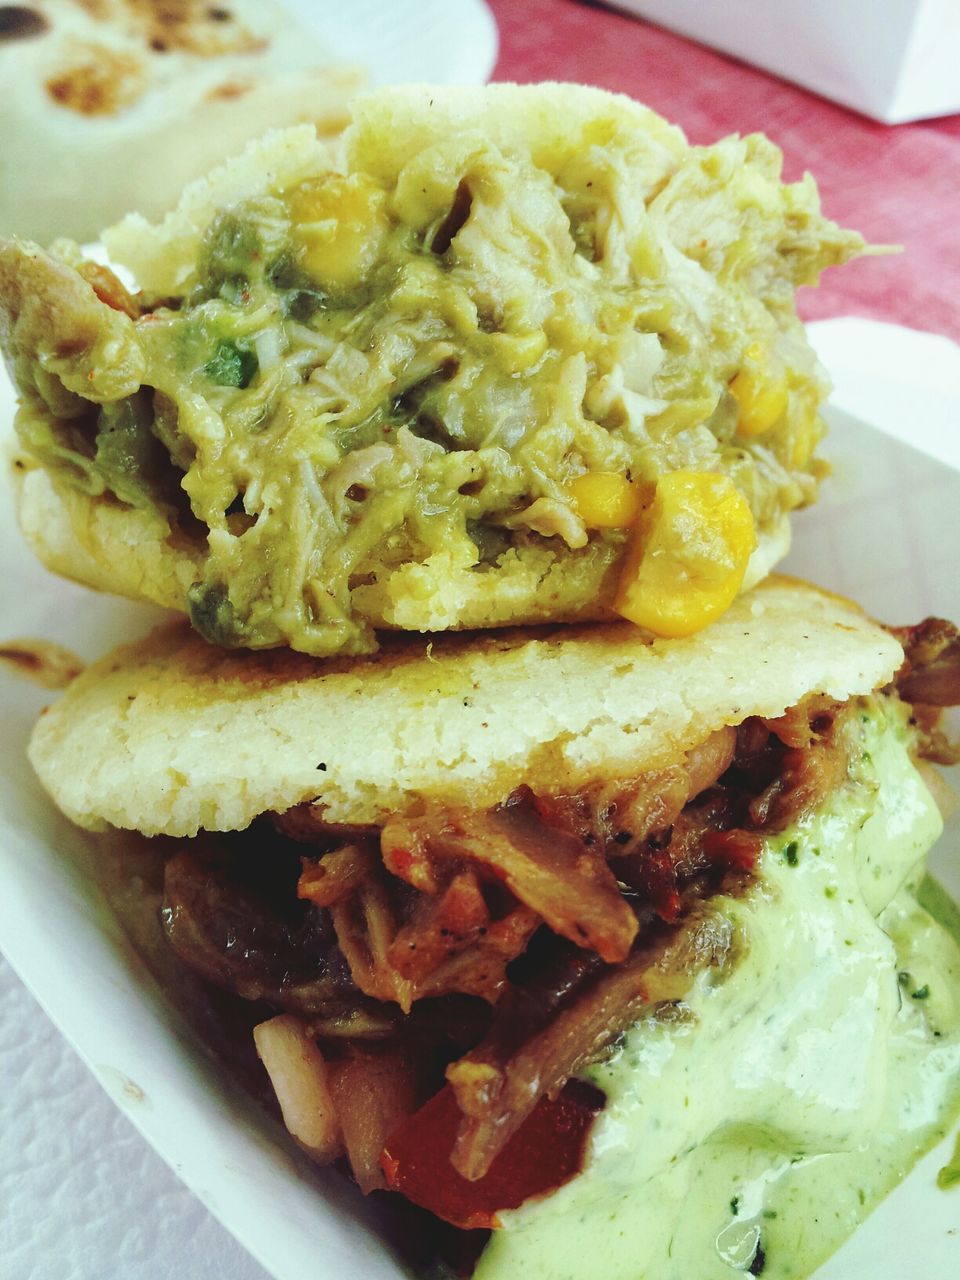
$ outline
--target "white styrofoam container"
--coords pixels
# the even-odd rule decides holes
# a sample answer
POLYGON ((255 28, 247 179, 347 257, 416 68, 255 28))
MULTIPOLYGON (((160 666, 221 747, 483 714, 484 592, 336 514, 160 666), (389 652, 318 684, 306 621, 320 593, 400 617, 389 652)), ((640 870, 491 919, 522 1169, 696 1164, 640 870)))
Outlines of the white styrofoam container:
MULTIPOLYGON (((52 1105, 71 1061, 66 1041, 37 1060, 29 1050, 21 1056, 41 1086, 2 1069, 28 1028, 18 1026, 18 1007, 0 1007, 0 1134, 0 1188, 13 1189, 0 1217, 0 1274, 6 1280, 223 1280, 264 1280, 264 1270, 276 1280, 404 1280, 405 1272, 376 1236, 367 1202, 293 1152, 278 1125, 217 1070, 122 934, 97 888, 91 842, 57 813, 26 764, 25 741, 48 694, 0 671, 0 944, 8 959, 83 1059, 96 1079, 186 1185, 165 1177, 131 1135, 89 1134, 80 1122, 59 1146, 46 1137, 64 1113, 52 1105), (200 1211, 191 1191, 262 1264, 225 1251, 226 1243, 200 1211), (6 1134, 30 1130, 21 1113, 33 1106, 32 1139, 13 1147, 6 1134), (3 1249, 4 1222, 24 1237, 17 1252, 3 1249), (147 1257, 140 1267, 130 1261, 138 1239, 147 1257)), ((796 517, 794 549, 785 568, 860 600, 871 613, 894 623, 910 623, 929 613, 960 619, 960 348, 943 338, 868 321, 836 320, 810 326, 811 339, 837 384, 825 449, 835 469, 819 503, 796 517)), ((822 1270, 816 1280, 904 1280, 960 1276, 960 1193, 937 1190, 936 1172, 951 1156, 953 1138, 929 1154, 822 1270)), ((100 596, 52 577, 33 560, 17 534, 9 501, 0 497, 0 640, 30 635, 58 640, 88 659, 150 628, 158 611, 100 596)), ((955 813, 934 854, 933 869, 960 905, 960 817, 955 813)), ((13 391, 0 369, 0 437, 9 433, 13 391)))
POLYGON ((960 3, 956 0, 613 0, 615 6, 754 64, 882 122, 892 124, 960 112, 960 3))

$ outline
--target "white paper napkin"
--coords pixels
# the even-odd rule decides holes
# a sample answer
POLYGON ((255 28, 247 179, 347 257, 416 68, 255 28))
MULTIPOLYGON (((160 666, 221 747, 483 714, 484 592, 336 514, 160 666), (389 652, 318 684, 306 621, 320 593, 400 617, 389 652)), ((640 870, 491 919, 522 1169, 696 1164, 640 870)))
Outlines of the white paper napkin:
POLYGON ((269 1280, 268 1274, 206 1209, 153 1150, 96 1081, 0 955, 0 1274, 7 1280, 227 1280, 269 1280))

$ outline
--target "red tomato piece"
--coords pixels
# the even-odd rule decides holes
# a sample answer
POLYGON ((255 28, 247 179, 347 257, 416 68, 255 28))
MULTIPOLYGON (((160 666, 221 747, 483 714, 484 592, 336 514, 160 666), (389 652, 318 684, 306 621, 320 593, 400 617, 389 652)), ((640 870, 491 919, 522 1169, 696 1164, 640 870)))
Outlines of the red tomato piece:
POLYGON ((532 1196, 543 1194, 565 1184, 581 1170, 589 1128, 603 1101, 600 1092, 572 1080, 555 1100, 544 1096, 495 1159, 486 1175, 474 1182, 464 1178, 451 1166, 450 1157, 462 1115, 452 1090, 448 1084, 397 1129, 386 1143, 380 1160, 389 1187, 443 1219, 463 1229, 498 1227, 497 1211, 517 1207, 532 1196))
POLYGON ((703 847, 709 858, 732 870, 750 871, 755 867, 763 848, 763 838, 760 834, 740 829, 736 829, 729 831, 708 831, 703 838, 703 847))

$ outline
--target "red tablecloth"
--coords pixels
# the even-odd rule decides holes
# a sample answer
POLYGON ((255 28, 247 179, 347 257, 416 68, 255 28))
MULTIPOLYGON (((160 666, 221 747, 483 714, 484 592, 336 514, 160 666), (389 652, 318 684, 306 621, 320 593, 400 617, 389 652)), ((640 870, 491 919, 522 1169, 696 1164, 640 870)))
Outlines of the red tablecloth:
POLYGON ((801 291, 801 312, 809 319, 845 314, 887 320, 960 338, 960 116, 900 126, 880 125, 790 84, 664 30, 584 0, 489 0, 500 28, 501 52, 493 79, 526 82, 553 78, 594 84, 638 98, 683 127, 692 141, 705 144, 731 132, 765 131, 785 152, 785 175, 792 180, 808 168, 818 179, 825 211, 840 222, 857 228, 873 242, 903 244, 904 256, 864 259, 827 273, 819 289, 801 291))

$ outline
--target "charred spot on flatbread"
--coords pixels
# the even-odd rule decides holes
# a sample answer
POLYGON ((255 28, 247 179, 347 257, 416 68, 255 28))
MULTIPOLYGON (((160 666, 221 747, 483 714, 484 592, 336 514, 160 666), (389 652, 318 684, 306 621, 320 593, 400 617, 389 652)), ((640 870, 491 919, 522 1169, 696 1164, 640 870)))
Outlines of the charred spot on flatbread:
POLYGON ((32 39, 44 34, 49 30, 49 21, 44 15, 35 9, 27 6, 0 5, 0 43, 32 39))
POLYGON ((58 68, 47 79, 45 89, 51 100, 60 106, 85 117, 114 116, 134 105, 146 90, 148 80, 143 61, 133 55, 93 43, 77 42, 67 49, 58 68))

